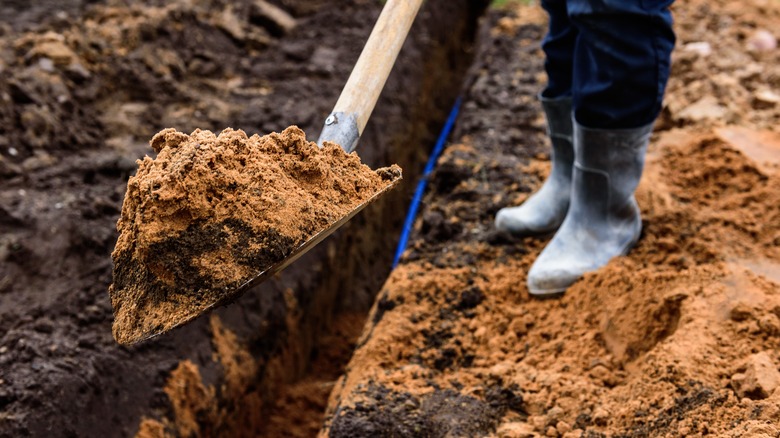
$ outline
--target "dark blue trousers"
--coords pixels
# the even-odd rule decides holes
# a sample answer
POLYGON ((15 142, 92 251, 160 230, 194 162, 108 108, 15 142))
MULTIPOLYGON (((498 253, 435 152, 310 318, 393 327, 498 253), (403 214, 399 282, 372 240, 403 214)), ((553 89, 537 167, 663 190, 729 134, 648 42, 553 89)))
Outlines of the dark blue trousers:
POLYGON ((575 120, 582 125, 591 128, 612 129, 636 128, 653 122, 660 112, 664 92, 670 72, 670 56, 675 43, 670 6, 673 0, 542 0, 541 4, 550 16, 549 32, 542 45, 546 56, 545 68, 548 75, 548 85, 542 95, 552 98, 572 96, 575 120))

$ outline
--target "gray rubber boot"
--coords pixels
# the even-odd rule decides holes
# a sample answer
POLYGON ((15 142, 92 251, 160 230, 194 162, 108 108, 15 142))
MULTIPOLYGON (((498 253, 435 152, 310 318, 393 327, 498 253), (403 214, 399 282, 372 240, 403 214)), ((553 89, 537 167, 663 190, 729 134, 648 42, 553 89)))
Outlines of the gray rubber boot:
POLYGON ((647 147, 652 130, 652 124, 640 128, 625 130, 602 130, 585 128, 575 122, 574 133, 575 164, 570 208, 561 227, 539 256, 528 273, 528 285, 530 293, 537 296, 552 295, 562 293, 586 272, 593 271, 607 264, 613 257, 625 255, 639 238, 642 226, 639 208, 634 197, 634 192, 641 177, 647 147))
POLYGON ((495 220, 495 225, 498 230, 506 231, 517 236, 527 236, 545 234, 555 231, 562 223, 569 207, 569 199, 571 191, 572 168, 574 157, 572 142, 572 104, 570 98, 549 99, 539 96, 547 119, 548 132, 552 145, 551 157, 552 165, 551 173, 541 188, 518 207, 503 208, 498 213, 495 220))

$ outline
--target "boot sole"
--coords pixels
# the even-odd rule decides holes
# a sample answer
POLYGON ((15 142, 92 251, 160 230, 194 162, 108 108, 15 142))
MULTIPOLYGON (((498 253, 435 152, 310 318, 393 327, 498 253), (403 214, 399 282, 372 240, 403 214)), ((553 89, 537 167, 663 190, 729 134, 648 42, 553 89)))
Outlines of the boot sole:
POLYGON ((563 288, 553 289, 533 289, 529 288, 529 294, 535 298, 542 300, 558 298, 563 296, 568 287, 563 288))
POLYGON ((556 233, 560 226, 549 230, 531 231, 519 232, 515 232, 508 230, 499 230, 509 234, 516 238, 526 238, 526 237, 543 239, 544 238, 552 237, 556 233))

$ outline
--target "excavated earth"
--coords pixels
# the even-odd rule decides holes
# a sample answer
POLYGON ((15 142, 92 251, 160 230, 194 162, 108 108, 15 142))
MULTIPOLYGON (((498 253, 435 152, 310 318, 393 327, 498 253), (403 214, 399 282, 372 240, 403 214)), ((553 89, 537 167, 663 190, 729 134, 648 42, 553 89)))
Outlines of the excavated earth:
MULTIPOLYGON (((351 353, 353 339, 390 269, 392 255, 413 184, 401 184, 288 269, 242 297, 238 302, 159 338, 132 348, 119 347, 111 336, 112 314, 108 288, 112 281, 111 252, 119 237, 116 228, 129 178, 137 169, 136 160, 157 155, 148 146, 153 135, 166 127, 189 133, 197 128, 219 132, 228 127, 261 136, 296 125, 314 139, 335 102, 382 7, 382 2, 359 0, 175 0, 110 0, 24 1, 0 1, 0 436, 95 436, 174 435, 279 436, 274 427, 278 422, 288 435, 311 436, 320 428, 330 385, 306 392, 313 410, 293 409, 302 421, 273 420, 285 388, 323 367, 334 381, 351 353)), ((426 2, 358 149, 363 162, 373 169, 398 163, 414 182, 460 88, 471 59, 477 20, 487 2, 468 0, 435 0, 426 2)))
POLYGON ((112 256, 114 261, 113 282, 109 289, 114 315, 113 331, 115 339, 122 344, 133 344, 188 322, 216 306, 232 303, 258 276, 275 274, 274 267, 293 257, 296 250, 390 188, 401 180, 401 168, 394 166, 372 170, 361 162, 357 153, 348 154, 337 144, 325 143, 322 148, 307 139, 304 132, 293 126, 280 133, 249 137, 242 131, 226 129, 219 134, 198 130, 188 135, 169 128, 155 135, 150 142, 158 157, 140 159, 138 172, 130 178, 117 228, 120 234, 112 256))
POLYGON ((499 208, 521 203, 549 172, 541 108, 534 98, 545 80, 539 42, 545 31, 545 15, 538 7, 514 6, 492 16, 483 31, 474 74, 453 140, 440 158, 404 258, 381 289, 348 367, 331 392, 324 435, 335 437, 368 436, 633 437, 656 436, 780 437, 780 95, 780 55, 775 40, 780 23, 780 3, 761 0, 742 2, 690 0, 674 5, 678 41, 666 104, 651 143, 646 170, 636 196, 643 211, 644 234, 633 251, 578 281, 561 299, 537 300, 530 297, 525 286, 526 272, 546 241, 514 238, 494 232, 492 221, 499 208))
POLYGON ((777 44, 780 4, 773 0, 686 0, 674 5, 678 43, 665 105, 650 147, 646 172, 637 194, 644 218, 643 237, 632 253, 583 278, 560 300, 536 301, 525 291, 525 274, 545 241, 497 234, 491 224, 498 208, 521 203, 549 173, 543 116, 535 96, 545 81, 539 44, 546 27, 542 10, 513 3, 489 12, 474 47, 475 25, 486 1, 428 0, 364 136, 359 155, 372 169, 398 162, 407 181, 290 268, 231 305, 157 339, 131 348, 119 347, 111 337, 111 252, 127 182, 154 133, 169 126, 183 132, 229 128, 263 135, 296 124, 314 139, 383 3, 363 0, 176 0, 80 0, 28 2, 13 0, 0 4, 0 436, 314 436, 498 436, 509 437, 780 436, 780 66, 777 44), (463 92, 464 106, 451 141, 437 165, 402 263, 390 274, 390 261, 413 185, 456 94, 463 92))

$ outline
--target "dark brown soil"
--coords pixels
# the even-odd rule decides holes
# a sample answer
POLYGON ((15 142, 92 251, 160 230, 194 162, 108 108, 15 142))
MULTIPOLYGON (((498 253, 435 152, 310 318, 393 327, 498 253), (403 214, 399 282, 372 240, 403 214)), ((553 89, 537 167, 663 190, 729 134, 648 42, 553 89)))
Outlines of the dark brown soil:
POLYGON ((416 436, 419 429, 427 436, 482 435, 508 437, 780 436, 780 159, 777 129, 780 107, 767 89, 778 86, 778 50, 754 51, 750 38, 759 30, 778 29, 780 5, 757 0, 745 3, 701 1, 677 2, 675 11, 679 40, 668 102, 651 143, 645 173, 636 195, 644 217, 644 235, 633 251, 575 283, 560 300, 535 300, 526 292, 526 273, 546 241, 514 238, 493 232, 494 213, 503 206, 520 204, 550 171, 545 157, 542 112, 534 97, 544 83, 540 42, 545 30, 545 16, 538 7, 517 6, 495 15, 484 30, 473 81, 453 141, 439 161, 417 221, 413 240, 402 262, 382 288, 345 375, 336 383, 328 407, 328 436, 416 436), (440 403, 442 393, 461 403, 457 418, 432 414, 429 406, 448 412, 440 403), (465 417, 476 430, 459 431, 465 417), (702 41, 712 46, 710 56, 700 51, 702 41))
MULTIPOLYGON (((548 173, 542 113, 535 96, 544 82, 539 45, 545 26, 541 9, 521 7, 492 12, 484 26, 457 130, 439 163, 403 263, 386 282, 392 250, 413 186, 404 183, 290 268, 234 303, 152 342, 131 348, 117 346, 111 335, 111 253, 126 184, 153 133, 168 126, 184 132, 230 126, 249 132, 278 132, 295 123, 314 138, 335 100, 383 2, 312 0, 272 0, 297 24, 293 29, 260 13, 253 0, 11 1, 0 4, 0 292, 0 436, 313 436, 319 428, 329 391, 326 433, 336 436, 697 436, 778 436, 780 419, 780 265, 778 125, 780 118, 780 52, 766 44, 766 35, 777 37, 780 10, 773 1, 691 0, 674 5, 679 41, 669 91, 637 196, 643 211, 645 234, 633 252, 579 281, 561 300, 536 301, 525 290, 525 273, 545 242, 495 234, 492 221, 498 208, 521 203, 548 173), (355 334, 377 290, 381 292, 359 339, 355 334), (345 373, 337 379, 352 346, 357 349, 345 373)), ((357 151, 373 169, 397 161, 413 182, 459 89, 470 61, 475 20, 486 1, 428 0, 357 151)))
MULTIPOLYGON (((217 311, 214 320, 203 319, 135 349, 117 346, 111 335, 112 314, 107 289, 112 280, 110 253, 118 237, 115 228, 129 176, 136 170, 135 160, 148 153, 148 138, 166 126, 190 133, 196 128, 218 130, 229 126, 249 132, 278 132, 295 123, 314 138, 332 107, 381 8, 381 2, 286 0, 272 2, 294 18, 298 26, 288 31, 259 14, 250 0, 134 1, 99 0, 79 2, 2 2, 0 40, 0 387, 0 436, 132 436, 142 423, 155 431, 175 430, 175 425, 155 429, 163 418, 174 418, 176 407, 165 390, 171 372, 187 360, 197 367, 205 388, 214 387, 218 408, 234 429, 257 435, 280 389, 306 375, 318 340, 340 312, 366 312, 387 271, 412 184, 401 185, 279 276, 247 294, 234 305, 217 311), (251 370, 248 376, 231 370, 251 370)), ((359 151, 362 161, 374 168, 397 162, 413 181, 458 91, 469 61, 475 21, 484 2, 436 0, 427 2, 365 133, 359 151)))
POLYGON ((348 154, 338 145, 327 142, 322 148, 306 139, 305 133, 295 126, 280 133, 248 137, 243 131, 223 130, 218 136, 211 132, 197 130, 190 135, 168 129, 156 134, 150 143, 158 156, 141 160, 136 175, 130 178, 117 228, 120 234, 112 256, 114 261, 113 282, 109 290, 114 311, 113 335, 120 344, 131 344, 169 330, 193 319, 214 307, 234 301, 242 289, 261 274, 280 264, 315 235, 323 232, 401 179, 401 169, 397 166, 372 170, 361 163, 356 153, 348 154))

